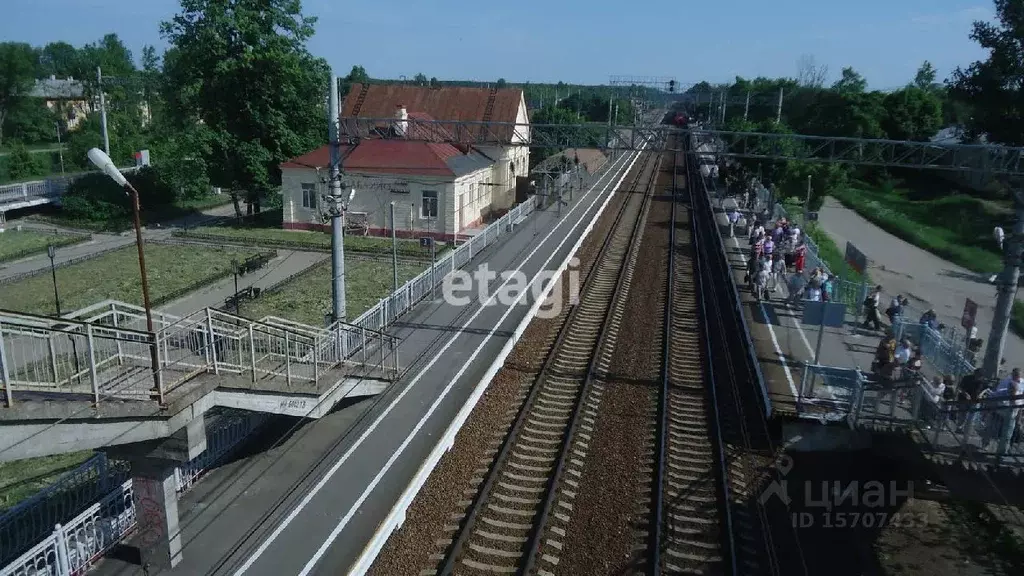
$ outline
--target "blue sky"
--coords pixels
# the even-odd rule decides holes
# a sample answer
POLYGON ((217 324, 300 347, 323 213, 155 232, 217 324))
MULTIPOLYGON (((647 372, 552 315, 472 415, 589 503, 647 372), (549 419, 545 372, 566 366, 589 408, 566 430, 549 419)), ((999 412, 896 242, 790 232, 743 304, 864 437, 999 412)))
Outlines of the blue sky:
MULTIPOLYGON (((972 20, 992 18, 992 3, 984 0, 862 0, 856 3, 815 0, 722 0, 695 3, 676 0, 649 0, 637 2, 588 1, 491 3, 463 0, 412 2, 408 0, 303 0, 304 12, 320 17, 310 51, 326 58, 340 76, 361 63, 373 77, 412 76, 419 72, 441 78, 494 79, 604 83, 610 75, 675 76, 680 83, 729 80, 736 75, 795 76, 799 57, 807 53, 828 66, 831 78, 837 77, 842 66, 852 66, 866 77, 872 88, 891 88, 907 83, 922 60, 930 59, 943 79, 954 68, 985 56, 968 37, 972 20)), ((178 10, 178 0, 4 0, 19 7, 6 9, 0 25, 0 38, 40 45, 60 39, 79 46, 115 31, 138 57, 144 44, 162 45, 157 25, 178 10)))

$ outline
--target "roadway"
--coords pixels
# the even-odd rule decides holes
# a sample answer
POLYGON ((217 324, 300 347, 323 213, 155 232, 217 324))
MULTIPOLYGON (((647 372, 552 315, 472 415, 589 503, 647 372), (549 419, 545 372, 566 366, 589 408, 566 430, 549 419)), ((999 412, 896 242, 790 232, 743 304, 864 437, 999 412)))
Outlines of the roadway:
MULTIPOLYGON (((268 451, 215 472, 184 498, 180 508, 185 560, 170 574, 207 574, 273 576, 284 574, 343 573, 355 561, 441 435, 520 322, 524 320, 534 298, 526 292, 516 305, 500 304, 494 298, 462 306, 449 304, 440 297, 424 302, 390 330, 401 339, 399 361, 404 369, 403 376, 383 394, 300 427, 268 451)), ((486 265, 493 271, 518 271, 535 280, 540 272, 556 270, 597 215, 638 155, 624 153, 594 185, 563 209, 560 217, 551 209, 530 216, 514 233, 478 254, 469 268, 486 265)), ((111 557, 98 566, 99 574, 136 574, 140 568, 111 557)), ((488 292, 499 293, 510 280, 492 280, 488 292)))

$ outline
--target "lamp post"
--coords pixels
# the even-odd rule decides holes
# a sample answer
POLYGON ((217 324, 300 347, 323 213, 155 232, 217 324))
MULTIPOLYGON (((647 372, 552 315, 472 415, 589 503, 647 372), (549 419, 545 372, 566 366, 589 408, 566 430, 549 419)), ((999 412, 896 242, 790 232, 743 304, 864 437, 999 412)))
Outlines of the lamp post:
POLYGON ((135 230, 144 306, 148 331, 154 339, 151 349, 152 369, 153 367, 155 389, 163 400, 163 393, 160 380, 158 351, 156 345, 144 255, 143 241, 141 229, 139 196, 137 191, 128 181, 105 152, 97 148, 91 148, 88 153, 90 161, 125 189, 126 194, 131 195, 133 214, 133 225, 135 230))
POLYGON ((56 313, 59 318, 62 315, 61 310, 55 267, 55 259, 56 251, 54 245, 48 245, 47 250, 48 256, 51 262, 51 270, 55 301, 56 313))

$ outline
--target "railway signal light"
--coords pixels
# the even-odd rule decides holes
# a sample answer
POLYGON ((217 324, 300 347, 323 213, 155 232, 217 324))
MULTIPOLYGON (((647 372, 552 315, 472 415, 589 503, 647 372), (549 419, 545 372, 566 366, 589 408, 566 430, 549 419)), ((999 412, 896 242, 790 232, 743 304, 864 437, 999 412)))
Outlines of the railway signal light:
POLYGON ((670 93, 674 93, 675 91, 675 80, 670 80, 668 84, 670 93))

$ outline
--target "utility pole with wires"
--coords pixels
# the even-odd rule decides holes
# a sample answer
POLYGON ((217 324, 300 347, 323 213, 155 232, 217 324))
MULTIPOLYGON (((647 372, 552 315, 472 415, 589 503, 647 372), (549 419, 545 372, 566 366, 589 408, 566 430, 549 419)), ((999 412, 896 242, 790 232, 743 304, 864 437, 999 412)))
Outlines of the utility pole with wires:
POLYGON ((101 125, 104 144, 104 151, 109 157, 110 153, 107 119, 107 115, 105 97, 103 86, 101 67, 97 67, 97 83, 99 94, 101 118, 101 125))
POLYGON ((338 78, 332 74, 331 78, 328 115, 330 139, 329 211, 331 218, 332 242, 332 322, 345 321, 346 315, 344 243, 343 227, 344 223, 344 213, 355 192, 353 188, 347 200, 342 197, 341 168, 341 160, 338 78))

